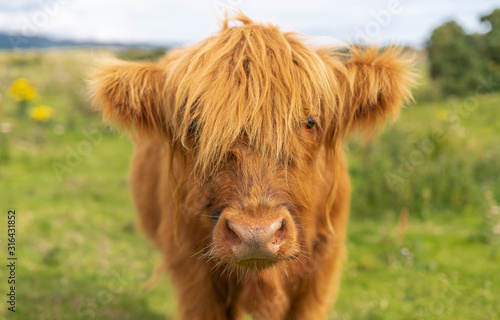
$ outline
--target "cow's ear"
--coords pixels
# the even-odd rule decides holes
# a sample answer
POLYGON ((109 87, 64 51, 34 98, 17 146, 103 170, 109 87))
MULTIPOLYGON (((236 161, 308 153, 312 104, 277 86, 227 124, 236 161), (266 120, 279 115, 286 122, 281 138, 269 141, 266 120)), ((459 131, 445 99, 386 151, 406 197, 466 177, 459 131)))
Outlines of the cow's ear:
POLYGON ((403 49, 396 47, 390 47, 383 49, 375 47, 356 47, 352 46, 346 59, 342 59, 341 70, 337 70, 337 83, 342 84, 343 92, 338 92, 341 111, 341 122, 346 128, 347 134, 356 129, 371 134, 377 126, 385 123, 387 119, 397 116, 403 103, 412 99, 411 90, 416 76, 412 73, 413 59, 403 53, 403 49))
POLYGON ((166 129, 169 117, 167 113, 165 88, 166 76, 165 70, 153 63, 131 62, 116 60, 109 60, 101 62, 91 76, 90 84, 93 100, 102 110, 104 118, 124 129, 147 133, 158 132, 166 129))

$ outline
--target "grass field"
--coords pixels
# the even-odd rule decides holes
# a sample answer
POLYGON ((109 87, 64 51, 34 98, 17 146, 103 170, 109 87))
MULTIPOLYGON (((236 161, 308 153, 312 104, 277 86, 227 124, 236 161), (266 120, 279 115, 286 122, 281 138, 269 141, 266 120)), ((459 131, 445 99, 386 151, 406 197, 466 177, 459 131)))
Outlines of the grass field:
MULTIPOLYGON (((163 277, 154 289, 144 289, 143 284, 150 278, 160 257, 135 229, 136 219, 128 189, 127 175, 132 147, 127 138, 103 126, 99 117, 88 108, 82 76, 97 53, 81 50, 38 53, 0 53, 0 122, 13 125, 9 133, 1 133, 0 166, 0 201, 5 225, 7 210, 16 209, 17 235, 17 298, 16 319, 175 319, 175 296, 167 278, 163 277), (27 78, 36 86, 39 94, 35 104, 50 105, 55 111, 48 123, 36 123, 28 118, 15 116, 17 103, 8 96, 7 88, 18 77, 27 78)), ((500 121, 498 115, 499 95, 485 91, 479 95, 460 100, 455 99, 413 104, 404 109, 398 121, 369 145, 354 137, 347 146, 353 183, 352 209, 348 243, 349 258, 345 265, 341 292, 335 311, 331 312, 330 319, 500 319, 500 121), (398 231, 400 212, 405 208, 410 214, 405 232, 398 231)), ((6 269, 2 267, 0 293, 7 294, 6 269)), ((2 299, 0 318, 13 318, 2 299)), ((2 257, 6 255, 6 235, 1 231, 2 257)))

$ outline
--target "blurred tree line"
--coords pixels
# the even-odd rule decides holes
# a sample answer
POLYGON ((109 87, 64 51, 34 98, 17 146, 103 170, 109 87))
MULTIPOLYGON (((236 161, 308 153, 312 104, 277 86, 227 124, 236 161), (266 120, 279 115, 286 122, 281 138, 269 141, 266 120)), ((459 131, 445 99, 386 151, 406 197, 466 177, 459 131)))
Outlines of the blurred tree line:
POLYGON ((486 88, 490 90, 500 90, 500 86, 494 84, 500 82, 500 9, 496 9, 491 13, 480 18, 481 22, 489 25, 489 31, 483 34, 476 33, 468 35, 456 21, 447 22, 433 30, 432 34, 426 45, 430 64, 430 74, 435 84, 440 86, 442 91, 446 95, 454 95, 463 96, 477 91, 484 92, 486 88))

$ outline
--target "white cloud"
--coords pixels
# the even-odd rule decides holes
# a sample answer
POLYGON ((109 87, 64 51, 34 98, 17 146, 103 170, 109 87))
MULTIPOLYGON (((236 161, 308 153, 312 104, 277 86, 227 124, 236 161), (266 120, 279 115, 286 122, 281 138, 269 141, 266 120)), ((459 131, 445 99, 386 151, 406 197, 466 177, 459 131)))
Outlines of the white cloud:
POLYGON ((197 41, 209 35, 221 14, 221 4, 231 5, 241 9, 252 18, 261 21, 269 21, 312 36, 329 36, 343 41, 356 38, 358 30, 372 30, 370 40, 381 41, 398 40, 403 43, 422 44, 433 28, 448 19, 456 19, 468 30, 480 30, 478 17, 500 6, 500 0, 459 0, 451 2, 446 0, 387 0, 380 1, 358 0, 307 0, 192 0, 188 1, 162 0, 26 0, 8 1, 2 0, 0 4, 0 30, 23 32, 29 30, 40 35, 47 34, 61 38, 80 39, 95 39, 105 41, 127 41, 164 43, 197 41), (401 13, 392 15, 389 24, 380 26, 379 31, 373 25, 377 20, 375 16, 395 1, 402 7, 401 13))

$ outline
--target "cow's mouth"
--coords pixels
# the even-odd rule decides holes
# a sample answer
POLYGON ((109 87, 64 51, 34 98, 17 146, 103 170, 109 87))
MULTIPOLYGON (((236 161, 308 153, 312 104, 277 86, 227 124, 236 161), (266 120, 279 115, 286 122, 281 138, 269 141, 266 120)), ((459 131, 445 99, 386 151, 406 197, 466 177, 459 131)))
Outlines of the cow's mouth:
POLYGON ((273 259, 246 259, 244 260, 237 260, 233 263, 242 269, 249 270, 251 270, 260 271, 268 268, 278 263, 281 260, 273 259))

